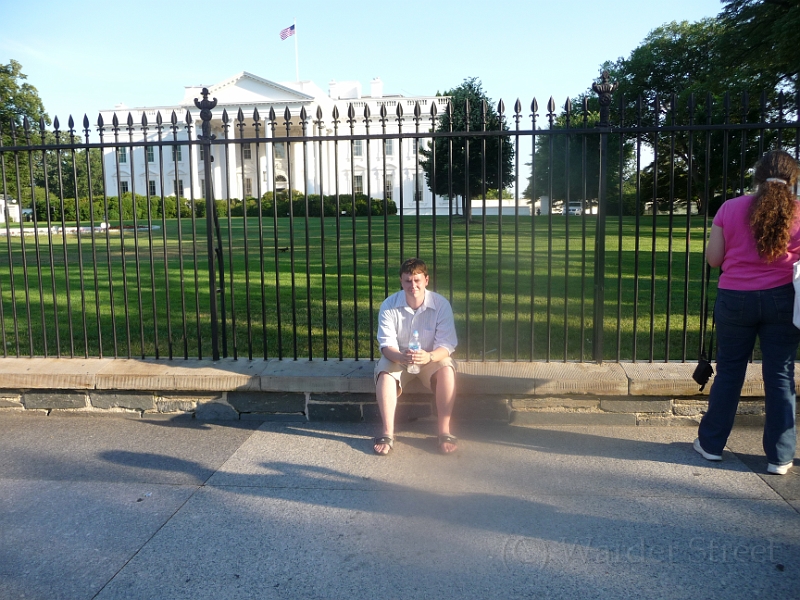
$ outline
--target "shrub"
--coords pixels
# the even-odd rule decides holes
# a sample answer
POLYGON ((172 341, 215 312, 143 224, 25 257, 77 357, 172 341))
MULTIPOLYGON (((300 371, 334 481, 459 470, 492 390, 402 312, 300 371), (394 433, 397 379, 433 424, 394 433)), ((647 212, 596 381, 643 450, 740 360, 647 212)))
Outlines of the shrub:
MULTIPOLYGON (((325 217, 333 217, 337 215, 337 203, 335 195, 327 195, 321 198, 319 194, 308 194, 308 217, 320 217, 321 205, 325 217)), ((262 197, 262 211, 265 216, 273 214, 275 202, 277 205, 277 217, 285 217, 289 215, 290 209, 289 193, 280 191, 276 196, 271 192, 267 192, 262 197)), ((367 216, 370 211, 373 216, 384 215, 384 202, 382 198, 370 198, 362 194, 357 194, 355 200, 355 216, 367 216)), ((291 207, 293 216, 306 216, 306 197, 295 189, 292 194, 291 207)), ((338 212, 343 216, 352 216, 354 209, 353 197, 349 194, 339 194, 338 212)), ((393 200, 386 200, 386 214, 393 215, 397 214, 397 207, 393 200)), ((253 215, 258 215, 256 203, 253 215)))

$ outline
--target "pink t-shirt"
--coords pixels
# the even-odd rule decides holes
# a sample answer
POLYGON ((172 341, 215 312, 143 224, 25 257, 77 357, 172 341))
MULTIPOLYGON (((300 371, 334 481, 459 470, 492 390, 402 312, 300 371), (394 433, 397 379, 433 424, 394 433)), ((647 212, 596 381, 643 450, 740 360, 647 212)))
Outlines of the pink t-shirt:
MULTIPOLYGON (((769 264, 758 255, 755 239, 749 224, 749 209, 754 196, 746 196, 730 199, 723 203, 713 220, 713 224, 722 228, 725 245, 725 250, 718 287, 724 289, 749 291, 775 288, 792 282, 793 274, 793 263, 800 259, 800 219, 796 218, 791 230, 787 253, 769 264)), ((800 206, 795 214, 800 216, 800 206)))

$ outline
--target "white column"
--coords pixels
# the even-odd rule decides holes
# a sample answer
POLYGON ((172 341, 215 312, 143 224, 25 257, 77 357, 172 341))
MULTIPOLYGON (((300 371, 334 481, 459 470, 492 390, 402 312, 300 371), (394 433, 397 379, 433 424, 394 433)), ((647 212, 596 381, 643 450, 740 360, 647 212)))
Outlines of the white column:
POLYGON ((292 145, 293 149, 292 166, 292 181, 296 190, 302 193, 306 188, 306 183, 303 178, 303 147, 301 142, 294 142, 292 145))
POLYGON ((261 192, 262 196, 267 192, 272 190, 272 144, 268 142, 272 138, 272 133, 270 128, 268 119, 265 117, 263 121, 263 136, 260 148, 260 155, 258 163, 258 175, 261 185, 261 192))
MULTIPOLYGON (((191 147, 191 152, 188 153, 190 158, 190 166, 192 189, 193 197, 196 199, 203 197, 204 193, 200 180, 204 178, 199 169, 200 159, 200 146, 193 144, 191 147)), ((196 141, 197 135, 200 130, 199 121, 195 121, 193 130, 195 134, 194 138, 196 141)), ((186 197, 191 197, 188 192, 186 197)), ((187 133, 187 138, 191 137, 187 133)))

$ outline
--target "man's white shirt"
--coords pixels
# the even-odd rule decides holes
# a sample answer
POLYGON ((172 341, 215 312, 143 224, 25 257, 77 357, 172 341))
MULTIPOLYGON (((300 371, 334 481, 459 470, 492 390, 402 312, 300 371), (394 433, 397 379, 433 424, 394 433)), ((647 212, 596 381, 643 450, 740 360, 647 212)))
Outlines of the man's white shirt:
POLYGON ((407 304, 405 292, 401 290, 390 296, 381 304, 379 315, 377 338, 380 348, 394 347, 403 352, 407 350, 410 337, 415 329, 419 332, 421 348, 429 353, 440 347, 446 348, 451 355, 457 344, 457 337, 452 309, 448 301, 441 295, 426 289, 423 303, 416 311, 407 304))

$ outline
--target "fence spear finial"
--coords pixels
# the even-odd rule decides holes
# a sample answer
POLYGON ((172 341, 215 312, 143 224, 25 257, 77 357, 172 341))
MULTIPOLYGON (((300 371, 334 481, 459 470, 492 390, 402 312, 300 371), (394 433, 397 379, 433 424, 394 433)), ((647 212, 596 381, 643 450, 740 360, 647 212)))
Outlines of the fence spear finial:
POLYGON ((611 83, 609 80, 609 74, 607 70, 603 70, 601 78, 602 82, 598 84, 597 82, 592 84, 592 90, 599 95, 600 113, 600 121, 598 124, 599 127, 610 127, 609 116, 609 110, 612 100, 611 95, 618 87, 618 82, 611 83))

